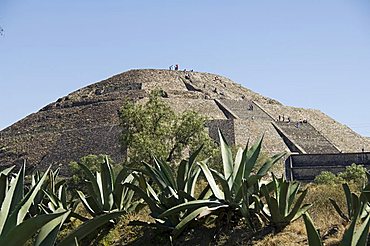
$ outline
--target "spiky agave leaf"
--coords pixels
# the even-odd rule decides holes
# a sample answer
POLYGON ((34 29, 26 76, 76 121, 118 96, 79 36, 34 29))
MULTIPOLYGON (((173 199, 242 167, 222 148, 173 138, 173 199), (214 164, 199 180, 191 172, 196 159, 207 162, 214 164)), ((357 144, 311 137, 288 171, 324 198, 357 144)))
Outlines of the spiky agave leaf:
POLYGON ((225 179, 228 183, 230 188, 231 188, 234 180, 233 176, 233 172, 234 166, 231 148, 228 145, 223 135, 219 129, 218 131, 220 143, 220 147, 223 165, 223 167, 225 179))
POLYGON ((314 225, 312 220, 308 213, 304 213, 306 214, 303 214, 303 217, 306 229, 308 240, 308 245, 311 246, 323 246, 320 236, 314 225))
POLYGON ((201 168, 213 193, 218 199, 225 199, 224 194, 221 189, 217 186, 216 182, 212 174, 212 173, 206 164, 206 161, 202 161, 197 164, 201 167, 201 168))
POLYGON ((334 199, 329 198, 329 200, 335 209, 338 214, 339 214, 341 218, 345 220, 346 222, 350 221, 350 220, 340 208, 339 206, 334 199))
POLYGON ((75 240, 80 241, 90 234, 92 233, 105 224, 109 223, 111 220, 116 219, 126 213, 126 211, 116 211, 118 212, 113 212, 105 214, 95 217, 92 219, 85 222, 77 228, 72 232, 67 235, 58 245, 59 246, 66 246, 73 245, 77 241, 75 240))
POLYGON ((1 207, 5 198, 5 196, 8 190, 9 182, 9 176, 11 172, 14 168, 16 166, 12 166, 12 167, 7 168, 1 171, 0 174, 0 207, 1 207))
POLYGON ((134 173, 129 174, 126 169, 121 170, 117 177, 115 179, 111 164, 110 164, 107 156, 106 155, 104 162, 100 166, 100 173, 98 170, 95 175, 83 164, 79 164, 87 179, 87 194, 85 194, 81 191, 76 191, 82 203, 88 212, 93 216, 99 215, 113 211, 122 210, 127 212, 137 208, 138 202, 133 203, 132 199, 135 191, 124 185, 134 182, 134 173))
POLYGON ((40 215, 26 220, 11 229, 5 233, 0 234, 0 245, 5 245, 14 246, 23 245, 39 230, 50 221, 59 217, 64 217, 64 212, 60 213, 57 213, 40 215))
POLYGON ((57 235, 63 224, 66 220, 70 214, 71 211, 67 211, 61 208, 55 213, 61 213, 61 216, 59 216, 52 220, 46 223, 41 228, 41 229, 38 234, 36 239, 35 246, 43 246, 54 245, 57 237, 57 235))

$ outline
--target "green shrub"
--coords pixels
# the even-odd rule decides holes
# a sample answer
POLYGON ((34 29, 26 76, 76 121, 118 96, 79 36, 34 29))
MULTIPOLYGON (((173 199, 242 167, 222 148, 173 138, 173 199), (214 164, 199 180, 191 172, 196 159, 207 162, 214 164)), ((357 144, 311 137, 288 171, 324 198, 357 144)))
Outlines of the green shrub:
POLYGON ((177 115, 166 102, 162 100, 160 91, 152 91, 146 104, 138 104, 127 100, 123 105, 119 113, 120 123, 122 129, 121 142, 123 149, 127 149, 127 160, 125 164, 130 167, 138 167, 142 161, 153 164, 151 161, 153 156, 174 164, 180 161, 187 152, 191 153, 198 149, 203 144, 202 152, 200 154, 200 158, 206 158, 213 154, 217 149, 215 143, 209 136, 204 127, 207 119, 193 111, 185 111, 177 115))
POLYGON ((344 180, 349 183, 352 182, 356 184, 361 187, 364 185, 367 179, 366 176, 366 168, 365 168, 361 165, 357 165, 353 163, 351 166, 347 166, 345 170, 337 175, 338 177, 343 179, 344 180))
POLYGON ((365 184, 367 180, 366 173, 366 168, 365 168, 361 165, 357 165, 353 163, 351 166, 347 166, 345 170, 341 172, 336 175, 334 173, 327 171, 323 171, 320 175, 316 176, 314 182, 318 184, 323 184, 330 185, 346 183, 352 183, 359 187, 361 187, 365 184))
POLYGON ((320 175, 316 176, 314 182, 318 184, 332 185, 345 182, 344 181, 344 180, 333 173, 328 171, 322 171, 320 175))

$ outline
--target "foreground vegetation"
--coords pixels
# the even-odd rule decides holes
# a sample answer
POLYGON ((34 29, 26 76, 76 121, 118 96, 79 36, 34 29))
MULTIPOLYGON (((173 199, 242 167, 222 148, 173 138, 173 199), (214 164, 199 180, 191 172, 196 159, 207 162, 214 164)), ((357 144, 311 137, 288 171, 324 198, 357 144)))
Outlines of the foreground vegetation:
POLYGON ((268 172, 283 157, 285 152, 265 159, 261 166, 256 164, 261 151, 263 137, 251 146, 238 150, 235 156, 220 132, 220 150, 222 157, 221 172, 209 167, 208 160, 199 159, 200 147, 187 159, 180 161, 176 168, 172 168, 169 162, 154 157, 150 163, 144 162, 142 168, 124 169, 114 172, 107 156, 102 160, 97 171, 93 172, 85 164, 77 163, 85 179, 76 190, 68 190, 66 180, 58 177, 58 170, 53 171, 49 169, 43 174, 35 173, 27 178, 24 164, 16 174, 11 167, 0 172, 0 243, 15 245, 29 244, 36 245, 78 245, 165 244, 194 244, 198 245, 209 244, 215 245, 238 244, 277 245, 324 245, 366 245, 370 223, 369 207, 370 193, 370 185, 347 184, 337 185, 317 184, 301 185, 296 182, 289 182, 268 172))
POLYGON ((26 177, 25 164, 17 171, 12 167, 0 171, 0 245, 115 245, 308 245, 366 245, 370 223, 369 207, 370 193, 369 176, 363 167, 354 165, 337 175, 326 172, 317 177, 314 184, 301 184, 297 182, 289 182, 273 173, 274 167, 286 154, 280 153, 270 157, 262 153, 263 136, 253 145, 238 149, 228 145, 223 135, 219 131, 219 147, 210 139, 204 130, 204 119, 192 111, 177 115, 159 99, 160 92, 154 92, 145 105, 139 105, 127 102, 119 113, 123 129, 122 144, 128 151, 125 165, 114 165, 109 157, 104 155, 83 157, 79 162, 72 162, 69 167, 72 174, 68 179, 59 177, 59 170, 48 169, 44 173, 36 172, 26 177), (189 158, 180 160, 187 153, 189 158))

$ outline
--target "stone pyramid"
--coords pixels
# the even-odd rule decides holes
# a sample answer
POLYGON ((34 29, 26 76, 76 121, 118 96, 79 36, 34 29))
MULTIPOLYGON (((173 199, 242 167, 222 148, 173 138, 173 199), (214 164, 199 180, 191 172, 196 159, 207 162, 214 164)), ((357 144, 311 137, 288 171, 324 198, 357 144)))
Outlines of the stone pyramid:
POLYGON ((303 153, 325 153, 360 152, 364 147, 367 151, 370 147, 370 139, 363 137, 344 125, 336 121, 318 110, 298 108, 283 105, 277 101, 258 94, 222 76, 208 73, 169 70, 141 69, 122 73, 80 89, 65 96, 24 118, 0 132, 0 162, 1 166, 19 165, 26 159, 29 167, 43 169, 50 165, 62 167, 62 173, 66 174, 66 165, 71 161, 89 154, 108 154, 117 162, 122 161, 125 151, 121 147, 119 141, 120 132, 118 111, 123 102, 129 98, 137 101, 146 100, 151 90, 162 89, 165 95, 163 99, 177 112, 191 109, 200 113, 208 118, 206 126, 211 137, 217 140, 217 129, 221 128, 230 144, 244 145, 250 138, 252 142, 264 133, 264 150, 273 153, 287 150, 292 152, 303 153))

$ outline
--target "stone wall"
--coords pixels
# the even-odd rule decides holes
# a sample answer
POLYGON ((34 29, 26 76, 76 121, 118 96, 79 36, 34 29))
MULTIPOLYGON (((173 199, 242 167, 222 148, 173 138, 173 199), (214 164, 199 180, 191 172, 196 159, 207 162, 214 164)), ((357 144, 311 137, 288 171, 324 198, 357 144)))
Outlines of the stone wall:
MULTIPOLYGON (((0 156, 0 160, 1 166, 11 166, 15 164, 20 166, 26 159, 28 164, 27 167, 33 166, 38 164, 42 159, 45 156, 49 153, 50 148, 52 148, 61 136, 61 133, 57 132, 43 132, 41 133, 25 134, 14 136, 1 136, 0 140, 1 144, 6 146, 6 151, 0 156)), ((66 150, 66 154, 68 153, 66 150)))
POLYGON ((347 126, 340 123, 327 116, 327 115, 318 110, 307 110, 307 115, 310 120, 311 124, 315 126, 316 129, 320 131, 323 135, 333 143, 343 152, 359 152, 363 149, 366 151, 370 151, 370 143, 369 139, 363 137, 355 132, 347 126))
POLYGON ((197 99, 172 98, 168 98, 164 98, 163 100, 176 112, 181 113, 187 110, 192 110, 204 116, 209 119, 226 119, 226 117, 213 100, 197 99))
POLYGON ((206 126, 208 129, 209 136, 217 142, 221 142, 219 140, 218 129, 220 129, 226 140, 229 145, 234 145, 235 143, 235 138, 234 121, 232 120, 221 120, 213 119, 215 120, 211 120, 207 121, 206 126))
POLYGON ((213 98, 239 100, 244 99, 248 100, 261 102, 265 103, 280 104, 278 101, 265 97, 242 86, 238 84, 226 77, 214 74, 208 73, 191 72, 187 72, 182 75, 184 79, 186 74, 190 75, 190 79, 186 80, 198 89, 201 89, 204 94, 208 95, 213 98))
POLYGON ((312 180, 323 171, 328 171, 336 173, 340 172, 344 170, 346 166, 350 166, 352 163, 361 164, 370 169, 370 152, 361 152, 359 153, 349 153, 327 154, 295 154, 290 156, 285 162, 286 176, 288 180, 314 181, 312 180))
MULTIPOLYGON (((116 125, 106 125, 102 126, 76 129, 63 132, 53 146, 49 149, 48 154, 39 162, 38 168, 44 169, 50 165, 57 166, 62 163, 68 163, 72 160, 78 161, 82 157, 91 154, 99 155, 100 154, 107 154, 116 162, 121 162, 126 151, 122 149, 120 145, 120 140, 121 128, 116 125), (66 149, 70 150, 67 152, 64 150, 66 149)), ((61 168, 61 175, 68 175, 68 168, 61 168)))
POLYGON ((263 151, 271 153, 278 153, 284 151, 289 151, 286 146, 282 139, 278 134, 274 128, 270 121, 260 120, 243 120, 237 119, 239 120, 234 120, 235 134, 235 141, 237 145, 241 146, 245 146, 247 142, 253 143, 257 141, 264 134, 263 147, 263 151))
POLYGON ((9 127, 2 132, 3 136, 9 135, 13 136, 21 134, 33 134, 37 132, 60 131, 71 129, 74 129, 90 127, 94 127, 107 124, 118 124, 119 122, 117 111, 123 103, 123 101, 117 100, 118 101, 105 102, 101 102, 93 104, 69 108, 54 109, 46 111, 41 111, 28 116, 9 127))

